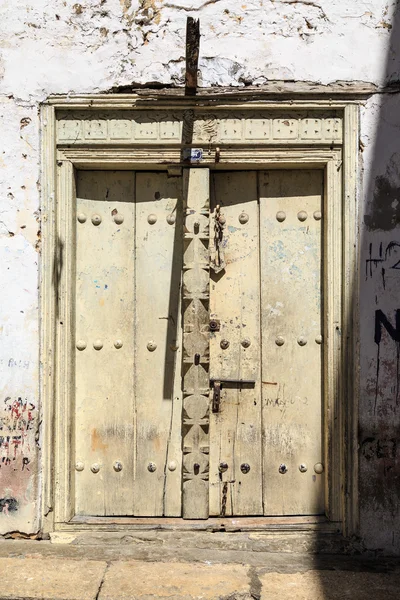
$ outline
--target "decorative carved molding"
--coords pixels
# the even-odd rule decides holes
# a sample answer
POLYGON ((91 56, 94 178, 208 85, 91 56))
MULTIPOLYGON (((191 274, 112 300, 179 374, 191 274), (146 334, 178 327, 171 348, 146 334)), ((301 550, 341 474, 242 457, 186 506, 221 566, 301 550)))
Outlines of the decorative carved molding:
POLYGON ((183 447, 183 518, 207 518, 209 513, 209 491, 208 487, 209 473, 209 209, 209 169, 190 169, 185 172, 186 203, 184 229, 183 298, 183 419, 182 427, 183 447))
POLYGON ((196 143, 204 142, 208 144, 211 144, 217 141, 218 137, 218 121, 215 115, 210 115, 196 115, 194 123, 193 138, 196 143))
POLYGON ((212 114, 208 112, 186 111, 184 116, 184 111, 167 112, 153 111, 94 111, 89 113, 81 111, 63 111, 58 114, 57 131, 57 140, 59 144, 103 144, 112 145, 135 144, 190 144, 194 145, 227 144, 324 144, 341 143, 343 136, 341 111, 293 110, 287 109, 283 111, 271 110, 216 112, 212 114), (187 112, 190 112, 191 136, 187 130, 187 112))

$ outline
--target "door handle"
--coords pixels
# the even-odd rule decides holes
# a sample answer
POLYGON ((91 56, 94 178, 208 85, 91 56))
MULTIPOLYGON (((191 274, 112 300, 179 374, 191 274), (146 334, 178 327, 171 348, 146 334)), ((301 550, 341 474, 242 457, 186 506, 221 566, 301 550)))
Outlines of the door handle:
POLYGON ((210 386, 213 390, 212 413, 218 413, 219 411, 221 394, 222 384, 223 384, 227 387, 238 386, 255 387, 255 380, 245 379, 221 379, 211 378, 210 381, 210 386))

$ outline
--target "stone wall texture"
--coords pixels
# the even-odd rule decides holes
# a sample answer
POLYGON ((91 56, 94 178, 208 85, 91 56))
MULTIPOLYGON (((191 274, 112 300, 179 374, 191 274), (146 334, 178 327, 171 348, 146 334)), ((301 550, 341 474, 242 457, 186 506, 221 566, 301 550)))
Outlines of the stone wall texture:
POLYGON ((39 391, 39 321, 38 278, 40 266, 40 105, 49 95, 97 93, 115 90, 124 86, 184 85, 186 17, 201 18, 200 86, 261 86, 273 80, 330 84, 341 81, 373 83, 378 89, 361 107, 361 130, 359 188, 360 278, 355 284, 360 286, 361 357, 360 372, 360 517, 362 542, 366 548, 392 553, 400 553, 400 457, 399 434, 400 412, 400 294, 400 100, 397 92, 400 75, 400 9, 396 1, 374 0, 197 0, 22 0, 1 0, 0 15, 0 266, 2 291, 0 329, 0 533, 15 531, 33 533, 39 530, 41 417, 39 391))

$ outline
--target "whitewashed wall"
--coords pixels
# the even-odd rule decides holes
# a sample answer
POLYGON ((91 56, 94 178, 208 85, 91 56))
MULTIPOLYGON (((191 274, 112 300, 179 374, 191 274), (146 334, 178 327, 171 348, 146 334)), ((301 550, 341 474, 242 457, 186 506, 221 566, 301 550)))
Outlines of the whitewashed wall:
MULTIPOLYGON (((134 84, 147 85, 157 83, 182 86, 184 75, 184 45, 186 16, 201 18, 201 86, 229 86, 262 85, 273 79, 329 84, 339 81, 363 81, 382 86, 390 82, 394 87, 400 78, 399 34, 394 13, 396 1, 372 0, 240 0, 83 0, 79 3, 74 0, 2 0, 0 4, 0 265, 2 289, 0 335, 0 532, 14 531, 35 532, 38 528, 38 489, 40 433, 38 386, 38 273, 40 253, 40 129, 38 115, 40 102, 51 94, 96 93, 134 84)), ((364 168, 360 175, 360 222, 365 223, 360 229, 361 339, 360 450, 361 530, 365 547, 400 552, 400 534, 398 501, 400 470, 396 441, 399 431, 399 343, 396 339, 395 312, 400 305, 396 261, 397 247, 389 244, 399 242, 400 200, 400 102, 397 94, 375 94, 362 109, 361 134, 364 168), (374 340, 376 311, 380 309, 393 325, 392 336, 383 325, 380 344, 374 340), (381 242, 386 263, 369 261, 379 258, 381 242), (386 278, 383 284, 382 267, 386 268, 386 278)))

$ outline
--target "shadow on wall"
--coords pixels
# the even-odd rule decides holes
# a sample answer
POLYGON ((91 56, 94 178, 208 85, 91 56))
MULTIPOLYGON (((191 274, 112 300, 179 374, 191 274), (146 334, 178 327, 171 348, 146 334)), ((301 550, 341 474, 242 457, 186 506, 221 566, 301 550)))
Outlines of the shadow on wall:
POLYGON ((362 119, 361 139, 370 135, 373 141, 370 147, 366 146, 363 158, 366 177, 363 189, 365 208, 361 209, 360 268, 360 357, 361 363, 360 380, 359 435, 360 456, 359 463, 360 531, 366 548, 383 549, 387 553, 400 554, 400 450, 398 446, 400 423, 400 135, 400 96, 399 91, 400 69, 400 12, 398 8, 393 19, 389 49, 384 68, 388 93, 376 96, 369 101, 362 119))
MULTIPOLYGON (((359 207, 359 271, 353 274, 353 310, 349 317, 348 330, 351 336, 355 326, 359 297, 360 372, 357 374, 357 364, 349 364, 344 355, 340 377, 345 377, 347 369, 353 369, 355 378, 359 377, 359 411, 358 434, 359 468, 358 483, 360 544, 350 540, 352 550, 374 554, 400 555, 400 307, 400 67, 400 12, 397 8, 392 21, 391 37, 386 60, 382 67, 382 79, 385 92, 373 95, 361 109, 359 173, 364 173, 357 202, 359 207)), ((320 569, 319 584, 324 597, 332 597, 332 591, 328 588, 323 570, 330 568, 326 557, 319 555, 314 560, 315 568, 320 569)), ((316 541, 316 551, 329 552, 326 535, 322 534, 316 541)), ((347 404, 344 398, 344 411, 347 404)))
MULTIPOLYGON (((349 316, 348 331, 357 338, 357 310, 359 306, 360 371, 343 356, 340 379, 346 377, 346 372, 352 368, 354 378, 359 377, 358 467, 359 535, 348 541, 343 551, 361 552, 366 557, 400 554, 400 140, 400 12, 397 7, 393 18, 389 48, 382 70, 384 93, 374 94, 361 109, 361 125, 358 188, 359 224, 359 247, 358 272, 352 274, 353 311, 349 316)), ((320 599, 342 597, 343 589, 332 590, 327 571, 333 569, 375 570, 379 563, 363 560, 346 564, 343 558, 329 556, 331 548, 327 534, 322 531, 315 541, 313 568, 318 570, 317 585, 320 599)), ((361 598, 366 591, 353 587, 352 593, 361 598)), ((367 582, 361 576, 360 586, 367 582)), ((348 405, 344 397, 344 412, 348 405)))

